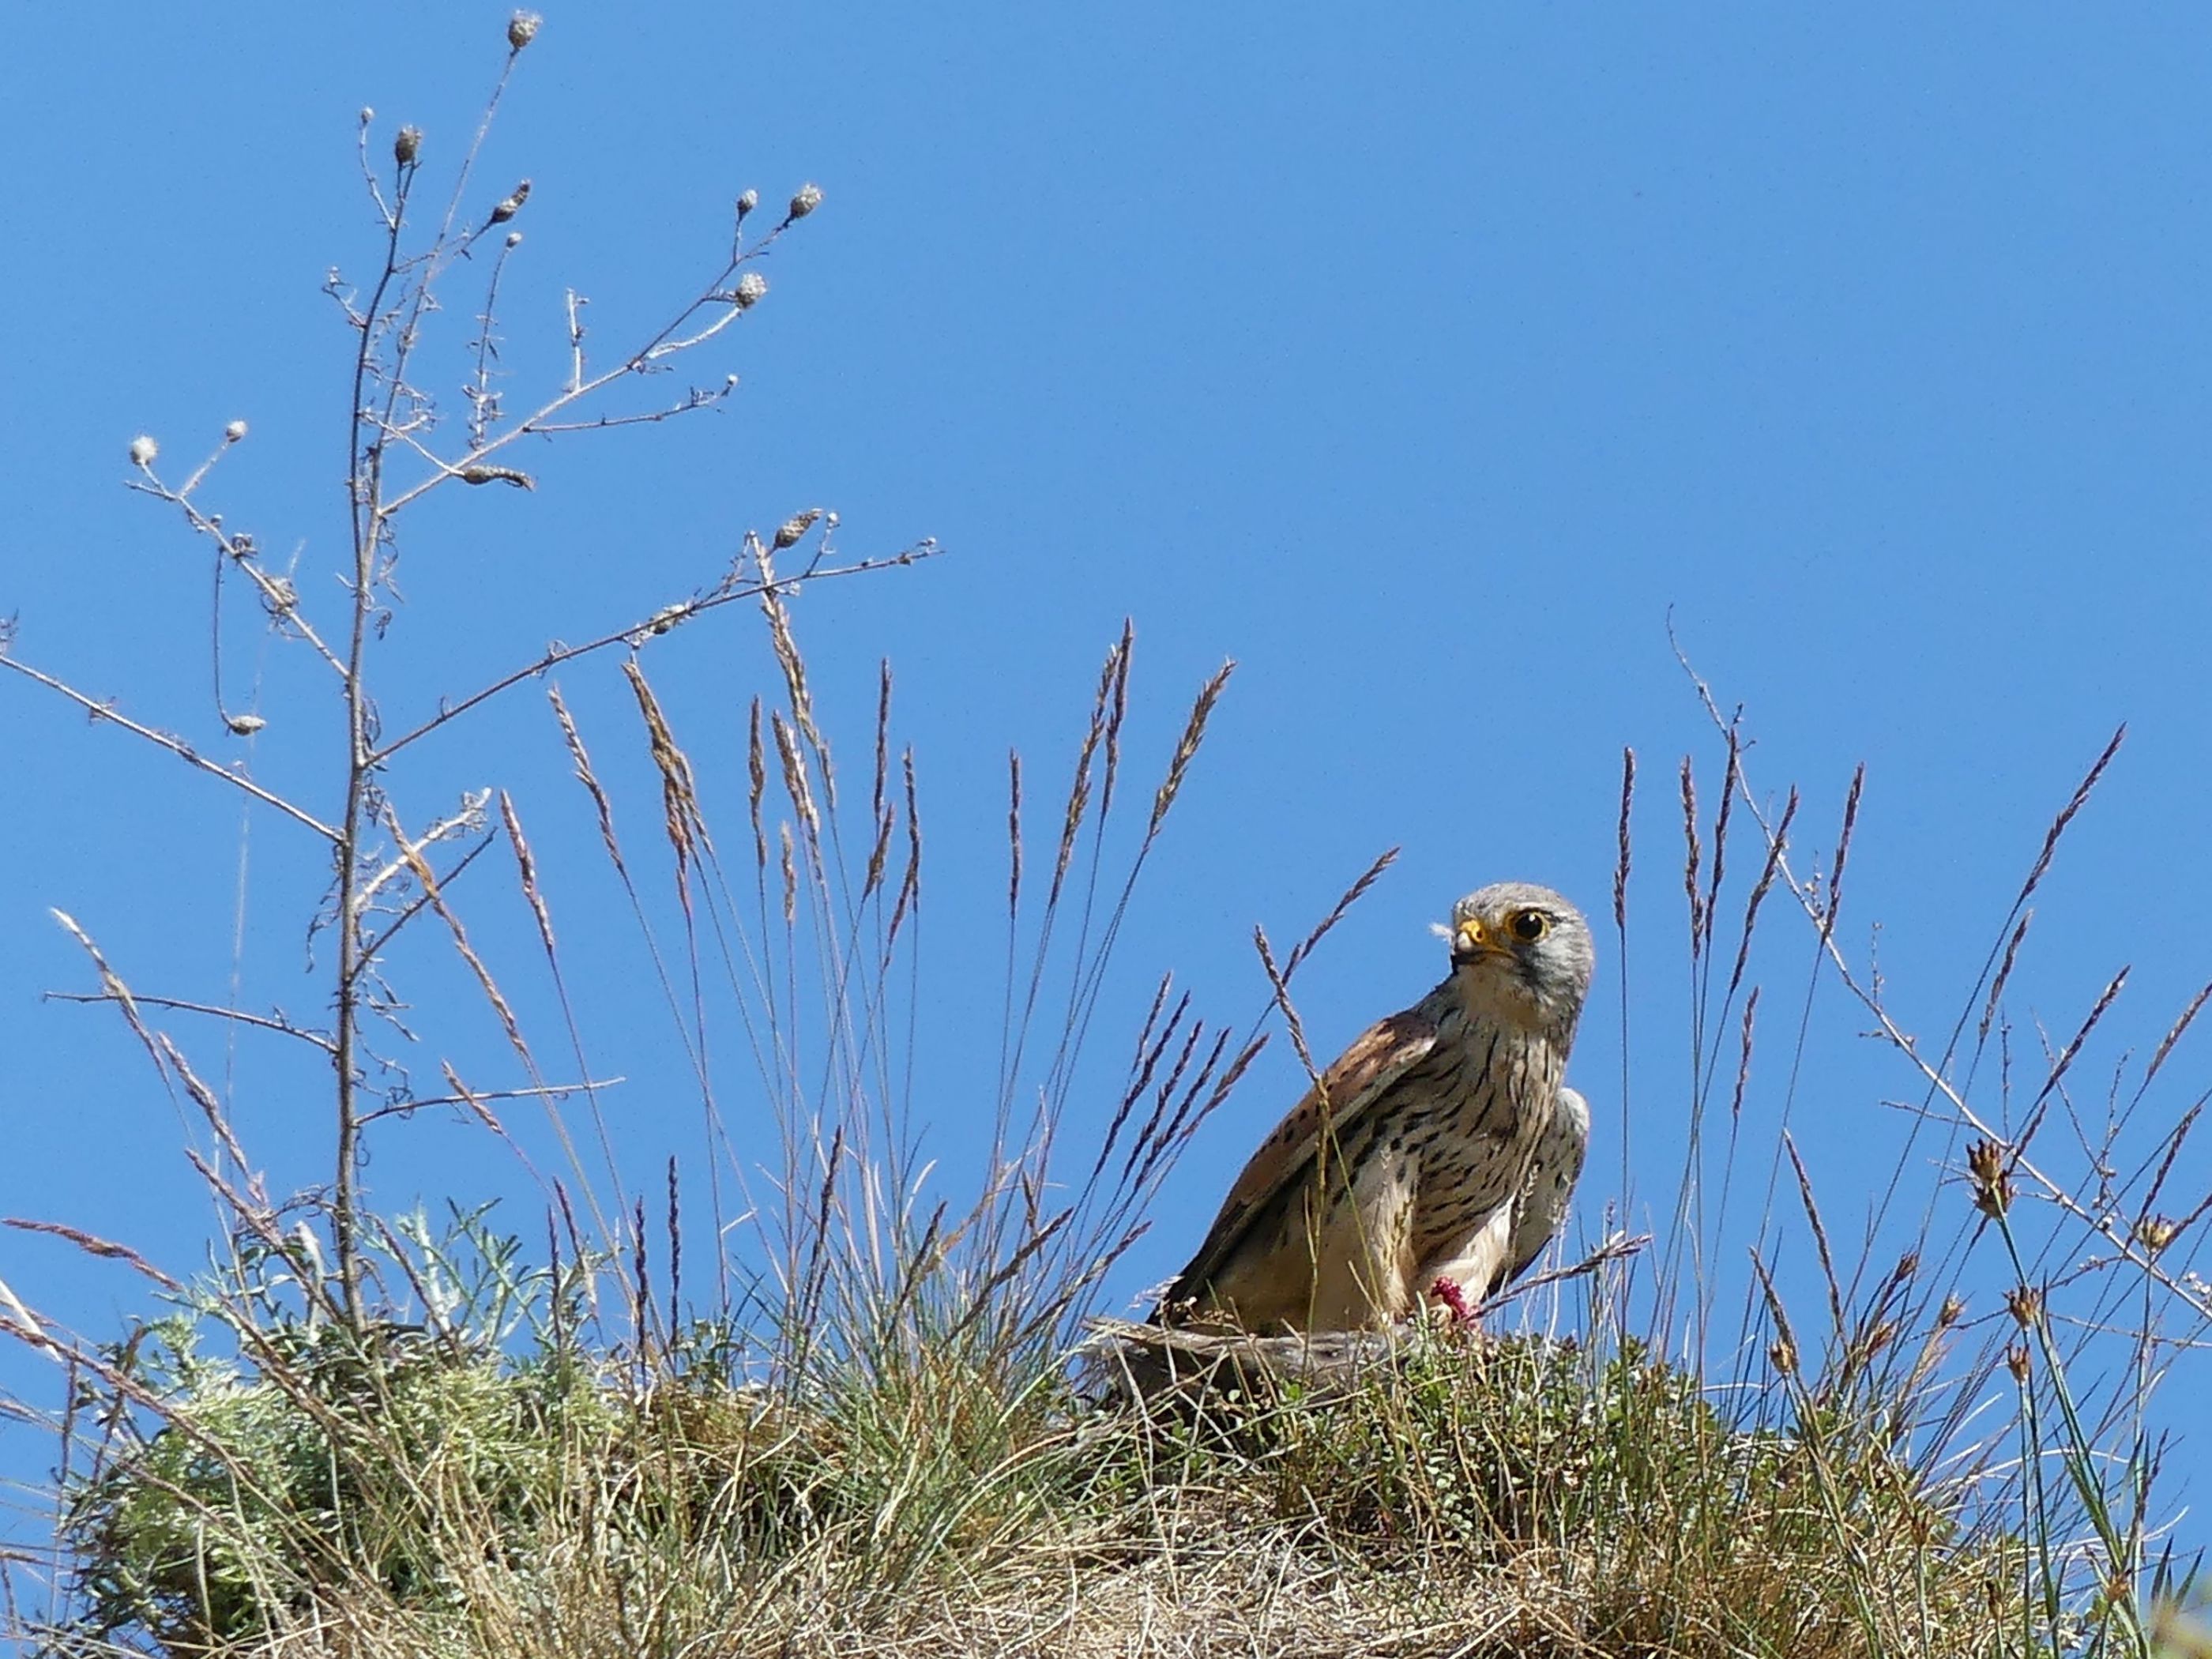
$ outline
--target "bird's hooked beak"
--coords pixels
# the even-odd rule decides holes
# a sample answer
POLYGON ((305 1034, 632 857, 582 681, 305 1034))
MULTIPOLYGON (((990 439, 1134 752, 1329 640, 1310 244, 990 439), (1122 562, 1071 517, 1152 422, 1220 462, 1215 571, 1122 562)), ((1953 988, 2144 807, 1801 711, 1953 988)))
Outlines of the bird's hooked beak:
POLYGON ((1478 919, 1471 918, 1456 925, 1449 933, 1451 946, 1450 960, 1454 968, 1464 967, 1486 955, 1503 954, 1504 945, 1478 919))

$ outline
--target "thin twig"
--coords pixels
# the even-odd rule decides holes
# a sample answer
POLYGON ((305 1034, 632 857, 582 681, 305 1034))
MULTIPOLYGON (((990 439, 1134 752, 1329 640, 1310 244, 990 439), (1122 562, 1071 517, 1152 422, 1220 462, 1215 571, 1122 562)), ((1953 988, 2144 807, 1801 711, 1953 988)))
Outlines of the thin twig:
MULTIPOLYGON (((600 635, 579 646, 554 646, 535 661, 503 676, 454 704, 441 706, 439 714, 373 751, 368 763, 380 767, 412 744, 498 694, 563 664, 617 645, 635 646, 696 616, 731 603, 759 597, 765 585, 750 585, 672 605, 647 618, 600 635)), ((797 580, 817 580, 908 566, 937 555, 940 550, 933 540, 925 539, 894 556, 808 573, 805 577, 779 578, 776 586, 786 586, 797 580)))
POLYGON ((0 650, 0 664, 60 694, 86 710, 96 721, 107 720, 175 755, 194 767, 225 781, 335 843, 341 838, 337 830, 289 801, 199 754, 181 738, 141 724, 62 681, 33 667, 11 654, 0 650))
POLYGON ((450 1106, 467 1106, 474 1109, 488 1101, 527 1099, 564 1099, 569 1096, 611 1087, 627 1082, 626 1076, 587 1080, 573 1085, 548 1085, 508 1090, 487 1090, 397 1101, 362 1115, 360 1121, 363 1126, 386 1117, 407 1115, 418 1110, 450 1106))
MULTIPOLYGON (((298 1039, 327 1053, 335 1053, 335 1041, 325 1034, 295 1025, 283 1018, 256 1015, 239 1010, 133 992, 129 1000, 137 1004, 201 1014, 264 1030, 298 1039)), ((83 1004, 119 1003, 125 1000, 112 993, 91 994, 46 991, 42 1000, 83 1004)))

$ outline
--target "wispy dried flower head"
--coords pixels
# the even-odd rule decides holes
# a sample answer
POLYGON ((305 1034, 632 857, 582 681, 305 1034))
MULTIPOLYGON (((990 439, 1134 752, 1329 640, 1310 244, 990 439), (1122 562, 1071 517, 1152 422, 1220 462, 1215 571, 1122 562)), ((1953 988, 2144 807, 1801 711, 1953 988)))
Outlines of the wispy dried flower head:
POLYGON ((518 231, 509 233, 505 240, 505 246, 509 251, 519 246, 523 239, 522 234, 518 231))
POLYGON ((736 209, 737 217, 740 222, 758 206, 759 194, 757 189, 748 189, 737 199, 736 209))
POLYGON ((2027 1344, 2022 1342, 2008 1346, 2005 1356, 2006 1364, 2017 1385, 2026 1386, 2030 1370, 2030 1351, 2027 1344))
POLYGON ((261 717, 250 714, 240 714, 228 717, 226 722, 230 732, 241 737, 251 736, 264 729, 268 722, 261 717))
POLYGON ((234 419, 227 424, 224 429, 224 437, 227 443, 235 443, 243 440, 248 434, 248 423, 244 419, 234 419))
POLYGON ((490 216, 490 223, 495 224, 503 223, 514 217, 528 198, 532 187, 531 180, 525 179, 520 182, 510 195, 495 205, 490 216))
POLYGON ((787 217, 793 222, 806 216, 818 208, 823 200, 823 191, 815 185, 810 182, 802 185, 791 199, 787 217))
POLYGON ((159 444, 150 435, 141 434, 132 440, 129 447, 129 458, 133 465, 143 468, 150 465, 159 454, 159 444))
POLYGON ((2172 1243, 2180 1230, 2176 1223, 2163 1215, 2145 1216, 2135 1224, 2134 1232, 2137 1242, 2154 1257, 2160 1254, 2172 1243))
POLYGON ((1976 1207, 1993 1220, 2005 1215, 2013 1194, 2013 1185, 2002 1147, 1993 1141, 1984 1140, 1975 1143, 1968 1152, 1968 1171, 1976 1207))
POLYGON ((748 308, 758 302, 768 293, 769 284, 765 276, 756 271, 748 271, 738 279, 734 290, 735 303, 742 309, 748 308))
POLYGON ((403 167, 416 163, 423 136, 419 127, 410 125, 400 128, 394 139, 393 152, 396 161, 403 167))
POLYGON ((507 27, 507 39, 513 51, 520 52, 532 41, 542 25, 542 16, 538 14, 524 10, 517 10, 512 14, 507 27))
POLYGON ((2021 1285, 2006 1292, 2007 1308, 2021 1328, 2031 1328, 2040 1317, 2043 1303, 2041 1292, 2032 1286, 2021 1285))

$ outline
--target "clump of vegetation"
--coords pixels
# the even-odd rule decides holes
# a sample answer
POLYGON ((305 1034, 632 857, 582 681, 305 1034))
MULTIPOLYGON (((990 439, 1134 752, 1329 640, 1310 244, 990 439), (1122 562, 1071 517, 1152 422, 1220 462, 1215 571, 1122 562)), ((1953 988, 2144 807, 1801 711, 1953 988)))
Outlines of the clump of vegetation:
MULTIPOLYGON (((350 532, 335 622, 204 496, 241 422, 182 483, 165 479, 150 439, 131 445, 136 488, 179 512, 280 637, 331 672, 346 710, 331 800, 257 780, 0 648, 3 665, 188 762, 331 849, 329 1026, 137 990, 76 925, 98 990, 208 1127, 198 1168, 230 1224, 213 1269, 185 1284, 118 1244, 46 1226, 142 1273, 167 1310, 112 1345, 76 1338, 0 1284, 0 1329, 60 1368, 58 1524, 40 1607, 19 1572, 15 1633, 52 1654, 1122 1653, 1703 1655, 2147 1654, 2150 1607, 2189 1589, 2154 1541, 2150 1392, 2212 1305, 2191 1264, 2198 1217, 2160 1208, 2195 1113, 2154 1123, 2145 1097, 2206 997, 2170 1024, 2131 1098, 2081 1138, 2078 1175, 2034 1152, 2077 1059, 2119 996, 2116 981, 2021 1104, 2004 1005, 2034 892, 2118 744, 2100 757, 2052 825, 1942 1052, 1923 1052, 1845 951, 1835 926, 1860 795, 1853 781, 1827 869, 1792 864, 1795 791, 1778 807, 1751 787, 1737 722, 1713 712, 1723 781, 1708 808, 1681 769, 1692 1062, 1681 1189, 1660 1249, 1615 1233, 1589 1261, 1528 1281, 1481 1333, 1423 1326, 1326 1368, 1248 1366, 1196 1388, 1133 1391, 1122 1367, 1146 1333, 1091 1319, 1169 1167, 1259 1055, 1297 969, 1389 862, 1379 858, 1273 975, 1249 1024, 1209 1024, 1162 977, 1118 1090, 1102 1090, 1085 1055, 1127 908, 1199 755, 1230 670, 1204 682, 1143 787, 1129 782, 1133 631, 1112 641, 1041 842, 1018 757, 1009 771, 1006 1011, 990 1152, 969 1196, 933 1198, 902 1073, 924 840, 914 759, 894 739, 892 670, 882 665, 866 767, 841 775, 794 628, 791 595, 833 574, 912 563, 929 545, 846 562, 823 509, 792 514, 691 595, 445 697, 381 679, 392 568, 409 508, 437 489, 535 482, 513 465, 512 441, 674 419, 720 400, 728 380, 639 408, 609 401, 752 313, 767 290, 754 262, 823 200, 807 185, 759 235, 756 192, 738 198, 729 262, 670 321, 606 368, 591 367, 572 303, 568 377, 516 418, 506 408, 495 307, 527 185, 477 206, 468 149, 446 205, 414 239, 427 140, 404 126, 377 163, 363 177, 388 234, 368 285, 332 284, 352 331, 350 532), (685 1053, 717 1022, 744 1031, 773 1118, 764 1200, 732 1218, 723 1198, 762 1172, 731 1156, 709 1173, 707 1222, 687 1224, 672 1159, 664 1222, 620 1177, 574 1007, 590 986, 566 967, 520 809, 504 792, 410 808, 406 761, 419 739, 571 663, 617 651, 659 798, 666 892, 644 880, 583 722, 550 684, 548 705, 611 872, 660 969, 685 1053), (1787 1135, 1796 1196, 1759 1218, 1743 1317, 1731 1334, 1715 1320, 1724 1190, 1708 1220, 1705 1126, 1728 1104, 1725 1160, 1735 1158, 1759 1000, 1761 917, 1786 906, 1924 1091, 1913 1130, 1942 1129, 1947 1177, 1901 1255, 1843 1260, 1787 1135), (520 1098, 548 1112, 565 1167, 548 1176, 542 1250, 483 1209, 385 1217, 363 1197, 362 1147, 428 1105, 456 1107, 523 1156, 494 1108, 520 1098), (173 1011, 313 1048, 328 1067, 333 1167, 319 1193, 272 1200, 217 1093, 159 1021, 173 1011), (745 822, 717 837, 678 727, 644 666, 658 641, 738 601, 760 611, 770 665, 747 720, 745 822), (514 1076, 488 1087, 441 1055, 441 1096, 413 1093, 387 975, 396 940, 441 937, 499 1023, 514 1076), (450 887, 485 852, 504 853, 575 1078, 542 1065, 543 1044, 450 887), (467 405, 457 449, 438 452, 424 367, 441 286, 473 270, 485 290, 459 354, 467 405), (1778 1266, 1785 1224, 1820 1267, 1805 1285, 1778 1266)), ((1613 921, 1626 959, 1636 770, 1626 757, 1613 921)), ((218 698, 211 739, 252 743, 265 721, 218 698)), ((699 1066, 710 1141, 731 1146, 714 1084, 699 1066)), ((519 15, 507 32, 510 72, 539 27, 519 15)))
MULTIPOLYGON (((150 1435, 122 1413, 72 1492, 64 1543, 80 1569, 76 1617, 48 1637, 54 1651, 96 1654, 149 1639, 169 1653, 246 1651, 276 1645, 363 1652, 789 1651, 793 1649, 1127 1650, 1140 1610, 1189 1650, 1339 1651, 1355 1640, 1519 1652, 1964 1653, 2008 1650, 2019 1618, 2020 1542, 1974 1529, 1961 1492, 1914 1465, 1888 1423, 1796 1425, 1724 1415, 1693 1376, 1634 1351, 1603 1359, 1570 1342, 1431 1330, 1334 1376, 1144 1401, 1100 1394, 1042 1357, 1022 1376, 945 1362, 892 1378, 828 1367, 804 1390, 746 1384, 696 1351, 656 1352, 647 1371, 550 1342, 549 1321, 517 1348, 467 1328, 308 1326, 262 1297, 246 1336, 270 1357, 250 1372, 193 1353, 195 1331, 250 1305, 234 1284, 106 1358, 104 1394, 158 1404, 150 1435)), ((501 1290, 534 1316, 556 1290, 540 1276, 501 1290)))

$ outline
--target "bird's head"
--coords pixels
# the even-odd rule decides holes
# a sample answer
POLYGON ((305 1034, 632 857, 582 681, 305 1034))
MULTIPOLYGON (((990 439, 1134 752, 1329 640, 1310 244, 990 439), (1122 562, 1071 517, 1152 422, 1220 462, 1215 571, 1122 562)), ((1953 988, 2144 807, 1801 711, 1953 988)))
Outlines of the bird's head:
POLYGON ((1449 942, 1454 981, 1469 1002, 1501 1003, 1527 1018, 1533 1014, 1571 1036, 1591 980, 1595 955, 1591 933, 1582 915, 1559 893, 1534 884, 1512 882, 1491 884, 1460 900, 1453 908, 1450 924, 1435 930, 1449 942))

